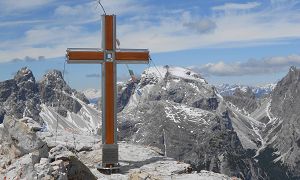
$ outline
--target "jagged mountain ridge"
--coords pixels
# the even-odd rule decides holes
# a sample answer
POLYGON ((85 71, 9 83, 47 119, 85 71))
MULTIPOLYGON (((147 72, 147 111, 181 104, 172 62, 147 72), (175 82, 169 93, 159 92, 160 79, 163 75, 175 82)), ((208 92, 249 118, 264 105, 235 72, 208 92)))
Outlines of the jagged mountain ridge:
POLYGON ((228 96, 223 96, 225 100, 226 101, 231 103, 236 106, 244 112, 244 113, 249 114, 259 107, 259 102, 256 97, 252 90, 248 87, 245 91, 238 88, 236 89, 235 90, 233 94, 228 96))
POLYGON ((198 74, 190 70, 182 68, 165 66, 167 67, 150 68, 144 71, 138 84, 137 88, 141 93, 134 92, 121 114, 120 119, 122 119, 119 128, 121 136, 136 143, 147 145, 155 146, 163 150, 169 156, 177 159, 186 161, 194 165, 198 170, 205 169, 226 174, 233 176, 233 175, 247 179, 252 178, 257 178, 264 175, 260 174, 255 162, 250 158, 252 154, 244 149, 232 125, 232 121, 221 96, 217 92, 214 86, 210 85, 198 74), (235 163, 231 162, 233 158, 237 161, 235 163))
POLYGON ((99 121, 100 113, 88 105, 89 101, 84 95, 69 87, 64 80, 60 71, 54 70, 50 71, 44 75, 41 81, 37 82, 34 77, 32 71, 26 67, 19 70, 16 74, 13 79, 2 82, 0 82, 0 121, 3 121, 5 116, 12 116, 18 119, 28 117, 41 124, 44 124, 48 130, 53 130, 57 128, 62 129, 71 129, 75 131, 95 131, 99 126, 99 121))
POLYGON ((229 100, 231 110, 237 112, 242 116, 246 117, 249 123, 253 119, 258 122, 257 125, 249 126, 257 136, 258 143, 257 146, 258 149, 255 156, 262 168, 269 174, 270 174, 272 179, 300 179, 300 148, 299 144, 300 140, 299 110, 300 106, 299 92, 300 90, 299 86, 300 70, 295 67, 291 67, 287 75, 283 79, 279 81, 274 89, 269 95, 262 99, 256 99, 258 106, 253 112, 246 112, 241 109, 240 103, 235 103, 229 100))
MULTIPOLYGON (((250 150, 249 152, 254 153, 251 158, 257 160, 259 165, 267 175, 265 178, 274 179, 297 179, 299 171, 299 145, 300 143, 297 122, 297 111, 299 104, 297 99, 299 96, 299 69, 292 67, 287 76, 276 85, 271 85, 268 87, 272 92, 268 91, 269 94, 263 97, 255 95, 255 91, 248 88, 244 91, 237 88, 234 93, 235 99, 223 98, 216 93, 218 104, 218 112, 227 112, 232 124, 232 126, 238 137, 244 149, 250 150), (277 99, 274 103, 273 99, 277 99)), ((149 114, 146 118, 151 119, 145 123, 139 121, 126 126, 136 132, 133 136, 138 143, 144 143, 143 136, 147 143, 154 145, 152 141, 158 144, 163 150, 162 144, 164 141, 163 134, 168 131, 161 128, 157 130, 152 127, 164 125, 164 119, 157 123, 156 118, 167 116, 186 130, 190 128, 180 124, 180 119, 194 119, 189 116, 193 112, 197 112, 197 109, 192 109, 194 104, 183 98, 182 91, 179 93, 179 97, 174 97, 164 96, 164 93, 159 93, 160 89, 168 91, 167 87, 168 81, 166 77, 167 73, 162 69, 158 69, 163 73, 155 73, 153 68, 151 74, 154 73, 156 77, 160 77, 165 79, 164 85, 162 82, 160 88, 153 88, 158 82, 157 78, 152 79, 152 82, 147 79, 142 78, 140 84, 144 82, 149 82, 150 86, 145 88, 141 85, 143 91, 149 94, 145 99, 141 98, 141 102, 150 101, 154 99, 159 100, 163 99, 168 103, 162 103, 156 105, 161 112, 149 114), (144 134, 140 132, 146 132, 149 128, 155 131, 144 134), (176 107, 178 101, 182 107, 176 107), (193 110, 185 112, 189 108, 193 110), (181 113, 173 113, 178 111, 181 113)), ((139 119, 139 113, 134 112, 134 105, 139 103, 137 94, 132 96, 126 109, 135 113, 134 119, 139 119)), ((183 89, 183 93, 191 90, 185 90, 185 86, 181 84, 176 84, 183 89)), ((153 109, 152 105, 139 108, 146 109, 153 109)), ((183 134, 180 130, 175 130, 176 133, 183 134)), ((191 143, 187 140, 186 148, 191 143)), ((178 81, 178 76, 175 75, 175 81, 178 81)), ((191 95, 183 95, 189 97, 195 97, 191 95)), ((173 125, 167 124, 168 128, 173 125)), ((202 119, 199 115, 197 118, 202 119)), ((201 140, 206 139, 202 137, 201 140)))
MULTIPOLYGON (((13 118, 15 111, 5 112, 4 121, 4 125, 0 124, 0 128, 1 142, 0 151, 5 154, 1 157, 0 177, 7 178, 13 178, 17 177, 21 178, 44 177, 51 178, 83 176, 83 174, 93 179, 95 175, 101 178, 112 179, 96 172, 94 166, 85 160, 91 156, 95 157, 100 151, 87 145, 82 146, 81 143, 94 144, 90 140, 82 142, 78 142, 77 138, 82 136, 73 131, 77 129, 85 131, 89 129, 87 124, 94 125, 89 122, 90 118, 86 119, 81 116, 84 112, 89 112, 92 107, 88 106, 85 97, 68 87, 63 80, 60 72, 56 71, 49 71, 39 83, 31 80, 33 78, 23 78, 29 80, 35 88, 28 85, 26 91, 26 96, 30 97, 34 93, 40 101, 35 105, 41 109, 34 114, 30 114, 29 106, 25 107, 23 111, 27 113, 20 114, 18 118, 13 118), (58 134, 55 131, 55 125, 57 118, 59 123, 58 134), (84 152, 75 156, 73 151, 84 152), (83 163, 90 164, 90 171, 83 163), (75 171, 67 171, 71 168, 75 168, 75 171), (45 128, 51 132, 43 132, 45 128), (9 147, 13 147, 13 149, 8 151, 9 147), (82 121, 86 124, 80 125, 82 121), (81 121, 75 119, 82 118, 81 121), (45 122, 46 127, 43 127, 45 122), (91 153, 85 153, 91 151, 91 153)), ((115 179, 126 179, 136 177, 142 177, 146 174, 147 176, 160 177, 167 180, 171 173, 181 179, 192 178, 198 179, 198 177, 209 178, 229 179, 229 177, 210 172, 203 171, 198 174, 177 175, 177 174, 186 172, 185 168, 186 164, 170 160, 164 160, 158 156, 158 159, 153 157, 146 159, 145 163, 149 162, 152 164, 142 166, 143 174, 139 169, 131 171, 129 175, 118 175, 115 179), (163 164, 166 167, 157 175, 157 169, 161 168, 163 164)), ((215 101, 207 100, 208 101, 195 103, 194 106, 202 107, 208 110, 217 108, 215 101)), ((143 163, 136 159, 127 160, 129 156, 124 158, 120 158, 125 160, 124 168, 127 168, 126 163, 137 163, 139 167, 143 163)), ((32 73, 28 68, 22 68, 18 74, 22 76, 32 73)), ((230 128, 230 123, 225 125, 216 125, 215 129, 222 128, 230 128)), ((16 88, 11 91, 17 96, 25 91, 19 92, 19 88, 16 88)), ((9 100, 10 94, 4 103, 8 104, 11 106, 15 105, 9 100)), ((20 80, 19 83, 26 84, 26 80, 20 80)), ((182 98, 172 97, 176 102, 182 98)), ((121 145, 121 149, 125 149, 129 147, 127 144, 125 148, 121 145)), ((15 103, 24 102, 16 99, 15 103)), ((7 87, 6 80, 2 86, 7 87)), ((205 82, 199 77, 199 82, 205 82)), ((206 111, 200 110, 200 115, 206 111)), ((134 145, 135 152, 138 147, 134 145)), ((131 94, 135 86, 132 86, 131 94)), ((100 140, 96 140, 98 144, 100 140)), ((133 165, 129 164, 129 168, 133 165)), ((15 79, 10 81, 16 81, 15 79)))
POLYGON ((40 108, 39 104, 41 104, 39 95, 38 94, 38 85, 31 71, 27 68, 23 68, 17 72, 13 79, 2 82, 0 82, 0 111, 2 115, 0 121, 3 121, 5 115, 12 115, 17 118, 21 118, 27 116, 34 118, 38 122, 42 122, 39 116, 40 108))
POLYGON ((266 129, 272 129, 266 133, 266 142, 268 146, 274 149, 276 154, 279 156, 275 161, 281 161, 290 168, 300 179, 300 115, 299 111, 300 107, 300 70, 295 67, 291 67, 287 75, 281 80, 278 83, 271 95, 270 101, 267 108, 267 116, 269 120, 266 125, 266 129))
MULTIPOLYGON (((168 144, 166 154, 180 160, 184 160, 194 164, 195 168, 212 170, 230 175, 235 175, 232 170, 242 173, 239 177, 248 177, 257 178, 257 168, 266 166, 261 164, 270 153, 278 154, 270 159, 275 162, 284 162, 292 171, 297 172, 299 137, 297 133, 297 119, 290 118, 287 127, 285 117, 295 116, 297 103, 293 98, 297 97, 299 74, 297 68, 292 68, 288 76, 278 83, 273 93, 268 97, 262 99, 257 108, 253 112, 245 111, 238 106, 219 95, 213 86, 209 85, 201 76, 187 69, 170 67, 161 67, 158 74, 156 69, 147 69, 136 87, 132 81, 124 85, 118 94, 120 107, 119 120, 119 128, 120 138, 142 144, 155 146, 164 151, 164 144, 168 144), (234 167, 229 167, 233 164, 232 159, 243 159, 243 163, 235 163, 234 167), (243 171, 253 165, 250 175, 243 171), (284 103, 285 107, 291 108, 281 108, 277 103, 284 103), (258 160, 258 165, 253 160, 253 156, 258 160), (138 95, 137 90, 141 91, 142 95, 138 95), (193 147, 197 142, 200 146, 193 147), (291 134, 289 129, 293 129, 291 134), (200 163, 196 161, 200 159, 200 163), (284 144, 281 139, 284 139, 284 144)), ((44 77, 40 82, 36 82, 31 72, 24 69, 17 73, 22 76, 0 83, 0 102, 1 106, 0 113, 0 120, 7 115, 13 115, 19 117, 30 117, 39 122, 45 121, 49 129, 54 131, 57 118, 64 123, 58 128, 84 131, 93 131, 92 127, 98 127, 100 112, 87 104, 87 100, 66 85, 62 78, 61 73, 53 71, 44 77), (34 97, 37 93, 36 101, 39 106, 29 106, 33 103, 28 97, 34 97), (57 108, 59 103, 56 99, 60 99, 65 102, 61 104, 62 108, 57 108), (15 104, 23 109, 12 108, 15 104), (7 106, 5 110, 3 104, 7 106), (34 112, 31 108, 38 111, 34 112)), ((252 98, 253 95, 248 96, 241 93, 235 94, 241 98, 252 98)), ((283 173, 288 172, 285 167, 277 166, 283 173)))
POLYGON ((233 95, 236 90, 236 89, 240 89, 241 91, 246 92, 249 87, 253 93, 254 93, 256 97, 261 98, 259 97, 263 97, 271 93, 275 87, 277 85, 275 84, 269 84, 254 86, 243 85, 235 84, 232 85, 228 84, 220 84, 222 85, 217 85, 216 88, 217 88, 219 93, 223 96, 229 96, 233 95))

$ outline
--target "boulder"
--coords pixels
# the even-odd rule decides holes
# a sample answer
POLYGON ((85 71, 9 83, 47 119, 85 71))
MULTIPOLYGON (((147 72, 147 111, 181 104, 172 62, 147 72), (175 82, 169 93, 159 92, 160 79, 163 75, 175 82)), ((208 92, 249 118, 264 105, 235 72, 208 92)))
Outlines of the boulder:
POLYGON ((78 180, 84 179, 88 179, 90 180, 97 179, 89 169, 86 165, 85 165, 79 160, 78 159, 75 154, 74 154, 70 151, 64 146, 60 145, 59 145, 49 151, 49 159, 54 162, 52 162, 51 165, 53 170, 59 174, 65 174, 68 180, 69 179, 80 179, 78 180))
POLYGON ((32 123, 28 123, 28 120, 23 119, 19 120, 17 120, 11 117, 7 116, 6 116, 3 123, 4 127, 2 134, 7 139, 7 143, 9 143, 14 150, 12 155, 14 157, 20 157, 26 154, 34 152, 38 154, 39 157, 47 157, 48 155, 48 147, 46 143, 39 138, 33 130, 37 128, 37 124, 33 121, 29 121, 32 123))
POLYGON ((39 157, 36 155, 32 153, 29 153, 16 160, 16 161, 9 166, 7 167, 6 178, 9 179, 33 179, 34 176, 35 178, 34 164, 35 164, 39 161, 39 157))

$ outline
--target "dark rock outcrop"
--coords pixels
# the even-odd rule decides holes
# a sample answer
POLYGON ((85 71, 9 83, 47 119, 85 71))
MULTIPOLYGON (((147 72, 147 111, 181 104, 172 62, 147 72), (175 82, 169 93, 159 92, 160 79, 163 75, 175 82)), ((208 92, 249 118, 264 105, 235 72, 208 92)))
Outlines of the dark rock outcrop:
POLYGON ((289 170, 288 166, 287 166, 279 161, 275 161, 277 160, 275 159, 279 157, 279 155, 276 155, 276 150, 272 149, 274 148, 267 147, 261 152, 257 158, 258 161, 261 168, 268 174, 268 178, 272 180, 281 180, 285 179, 290 180, 296 180, 300 178, 300 176, 296 176, 289 170))
POLYGON ((14 77, 14 79, 5 81, 0 83, 0 106, 2 106, 2 114, 5 114, 9 116, 13 116, 18 119, 25 117, 29 117, 32 118, 38 122, 42 122, 39 116, 40 108, 40 100, 38 90, 38 86, 32 73, 29 69, 25 67, 19 70, 14 77))
POLYGON ((89 169, 88 167, 84 165, 81 161, 79 161, 75 154, 74 154, 65 147, 61 145, 60 145, 50 150, 49 155, 50 153, 49 157, 51 160, 51 164, 56 171, 55 171, 51 173, 54 177, 56 179, 62 176, 62 174, 65 174, 65 178, 68 179, 84 179, 95 180, 97 179, 89 169))
POLYGON ((139 85, 142 95, 133 94, 132 99, 124 109, 122 115, 123 122, 119 125, 120 136, 127 140, 131 140, 138 143, 157 147, 163 151, 166 156, 174 158, 180 161, 184 161, 193 165, 196 170, 208 170, 216 172, 220 172, 232 176, 236 176, 245 179, 258 179, 259 176, 264 176, 257 164, 252 158, 255 153, 243 149, 240 141, 232 126, 232 122, 227 111, 222 111, 219 103, 221 100, 216 93, 215 89, 205 81, 201 79, 199 75, 195 77, 193 72, 186 73, 186 69, 180 69, 165 68, 161 69, 162 75, 155 74, 155 70, 150 70, 149 74, 147 69, 142 76, 139 85), (136 101, 140 102, 137 107, 136 101))
POLYGON ((118 102, 117 104, 118 108, 118 112, 121 112, 128 103, 130 99, 130 98, 136 89, 136 86, 139 81, 136 82, 132 81, 127 82, 129 83, 123 84, 119 84, 118 87, 118 102))
POLYGON ((293 175, 300 176, 300 149, 299 145, 300 133, 300 93, 300 70, 295 67, 291 67, 288 74, 279 82, 271 95, 271 102, 269 112, 272 123, 267 126, 270 130, 268 133, 268 136, 270 144, 269 147, 276 150, 280 154, 285 155, 279 159, 293 172, 293 175), (273 138, 273 141, 270 140, 273 138))
POLYGON ((250 88, 247 88, 247 90, 245 92, 237 88, 234 92, 232 96, 224 96, 224 100, 228 102, 230 102, 241 110, 245 110, 247 113, 251 113, 258 108, 258 103, 255 95, 250 88))
POLYGON ((6 112, 2 109, 0 109, 0 124, 2 124, 4 119, 5 113, 6 112))
POLYGON ((10 156, 14 158, 23 156, 24 155, 30 153, 37 153, 39 158, 48 156, 48 148, 45 142, 44 142, 39 138, 37 136, 34 132, 35 127, 39 125, 36 122, 31 119, 25 119, 17 120, 11 117, 7 116, 6 116, 3 123, 4 127, 2 132, 2 136, 6 143, 10 145, 11 147, 13 146, 14 151, 10 152, 10 156), (32 121, 30 122, 27 121, 32 121))
POLYGON ((40 116, 41 108, 41 104, 45 104, 52 107, 61 107, 56 110, 65 117, 67 116, 67 111, 77 113, 81 108, 81 104, 77 101, 82 101, 85 103, 89 103, 87 98, 83 94, 76 91, 72 89, 68 86, 64 80, 60 71, 56 70, 49 71, 43 78, 40 82, 36 82, 35 78, 31 70, 26 67, 19 70, 16 74, 13 79, 2 82, 0 82, 0 124, 6 115, 15 117, 16 119, 20 119, 24 117, 28 117, 32 119, 41 124, 43 123, 40 116))
POLYGON ((62 116, 66 117, 66 112, 68 111, 76 113, 81 109, 81 105, 80 104, 74 97, 75 97, 82 101, 86 103, 90 103, 87 99, 83 94, 76 91, 72 89, 67 85, 62 76, 61 72, 56 70, 52 70, 45 74, 39 84, 39 88, 41 99, 42 102, 47 105, 55 107, 59 106, 62 107, 59 112, 62 116))

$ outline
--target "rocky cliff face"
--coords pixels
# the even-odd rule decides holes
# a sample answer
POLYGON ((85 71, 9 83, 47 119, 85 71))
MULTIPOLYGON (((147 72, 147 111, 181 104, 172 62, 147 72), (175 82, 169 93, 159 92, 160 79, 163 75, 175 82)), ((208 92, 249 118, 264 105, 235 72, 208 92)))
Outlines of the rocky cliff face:
POLYGON ((134 82, 130 80, 126 83, 119 83, 118 86, 118 96, 117 100, 118 100, 117 106, 118 108, 118 112, 121 112, 128 103, 132 95, 136 90, 137 86, 137 83, 140 81, 134 82))
MULTIPOLYGON (((118 130, 120 139, 148 146, 154 146, 160 149, 160 154, 193 164, 193 168, 199 170, 208 170, 248 179, 295 179, 299 178, 300 137, 299 132, 300 127, 299 122, 299 88, 300 70, 294 67, 291 68, 287 76, 280 81, 270 96, 262 99, 258 104, 252 90, 245 91, 236 89, 232 97, 223 97, 199 75, 187 69, 166 66, 166 67, 147 69, 142 75, 137 85, 131 82, 122 85, 118 94, 118 130)), ((65 164, 74 164, 85 169, 79 161, 70 159, 66 163, 54 158, 55 164, 50 164, 51 158, 43 161, 44 155, 40 157, 41 161, 36 161, 36 155, 39 155, 39 148, 44 144, 43 138, 54 139, 54 135, 40 138, 30 133, 47 129, 52 132, 57 127, 64 132, 70 131, 87 132, 94 133, 100 122, 101 113, 91 106, 83 95, 70 88, 63 79, 62 74, 58 71, 51 71, 45 75, 40 82, 36 81, 31 71, 27 68, 22 68, 12 79, 0 83, 0 146, 2 162, 0 162, 0 168, 10 166, 9 159, 23 157, 14 162, 14 166, 30 161, 38 167, 28 166, 29 170, 35 168, 54 174, 61 171, 53 172, 44 167, 56 167, 65 164), (7 121, 8 116, 16 121, 7 121), (29 132, 30 135, 21 136, 29 132), (34 155, 26 155, 34 152, 34 155)), ((79 151, 91 149, 76 144, 75 140, 70 137, 72 143, 65 143, 66 147, 74 142, 74 147, 61 148, 56 151, 68 154, 75 149, 79 151)), ((56 146, 51 142, 46 145, 51 148, 56 146)), ((12 175, 18 171, 11 171, 12 175)), ((59 140, 64 143, 64 138, 59 140)))
MULTIPOLYGON (((244 139, 243 142, 254 142, 258 148, 252 145, 248 148, 257 149, 256 154, 254 157, 258 162, 260 167, 267 173, 270 179, 299 179, 300 166, 299 141, 300 135, 299 131, 300 127, 299 122, 299 115, 300 103, 299 95, 300 90, 299 86, 300 80, 300 70, 294 67, 291 67, 287 75, 283 79, 279 81, 270 95, 261 100, 257 104, 257 108, 254 108, 250 111, 245 111, 240 108, 247 108, 250 103, 238 103, 242 101, 233 102, 232 99, 238 99, 234 96, 229 98, 225 98, 229 104, 230 109, 233 113, 231 115, 232 119, 236 119, 243 120, 243 124, 238 132, 240 139, 244 139)), ((244 94, 240 98, 247 100, 246 102, 252 102, 248 100, 254 95, 251 96, 244 94)))
POLYGON ((252 178, 256 179, 260 176, 259 169, 256 164, 251 158, 252 154, 244 149, 237 135, 232 126, 232 122, 226 109, 223 105, 221 96, 217 94, 215 88, 207 83, 201 76, 187 69, 167 67, 158 68, 159 73, 155 68, 150 68, 143 73, 137 89, 130 99, 128 103, 122 112, 121 121, 119 127, 121 136, 136 143, 147 145, 155 146, 161 149, 167 156, 191 163, 198 170, 204 169, 223 173, 248 179, 252 178), (138 95, 137 90, 141 91, 138 95))
POLYGON ((280 81, 278 83, 272 94, 270 102, 269 111, 269 118, 270 120, 266 127, 272 130, 268 132, 268 138, 267 142, 269 146, 273 148, 279 156, 277 159, 281 161, 285 164, 290 167, 295 174, 300 177, 300 148, 299 144, 300 140, 300 89, 300 70, 295 67, 291 67, 288 74, 280 81))
POLYGON ((242 91, 242 90, 238 88, 234 91, 233 95, 228 96, 224 96, 225 101, 230 102, 235 106, 246 113, 250 114, 251 113, 256 109, 258 108, 258 102, 255 95, 250 88, 247 88, 246 91, 242 91))
POLYGON ((72 97, 73 95, 79 99, 80 100, 87 104, 89 103, 88 99, 81 93, 78 92, 72 89, 68 86, 64 80, 60 71, 54 70, 53 70, 44 75, 43 79, 39 82, 39 90, 41 98, 42 103, 43 103, 48 106, 57 107, 59 106, 62 107, 59 111, 60 114, 65 117, 67 116, 67 111, 76 113, 79 112, 82 107, 80 103, 75 99, 72 97))
POLYGON ((50 71, 44 75, 41 81, 37 82, 35 79, 31 70, 25 67, 19 70, 13 79, 2 82, 0 82, 0 121, 1 123, 6 116, 11 116, 19 119, 27 117, 27 118, 31 118, 35 121, 46 126, 49 131, 57 128, 62 129, 72 129, 75 131, 81 130, 88 131, 94 131, 99 127, 98 123, 99 121, 100 113, 91 107, 88 106, 89 101, 84 95, 69 87, 64 80, 60 71, 54 70, 50 71))
POLYGON ((41 118, 39 117, 39 113, 41 109, 39 104, 41 104, 39 95, 38 86, 32 73, 28 68, 23 68, 17 72, 13 79, 2 82, 0 82, 0 120, 4 118, 5 115, 13 116, 17 118, 30 117, 40 123, 42 122, 41 118))

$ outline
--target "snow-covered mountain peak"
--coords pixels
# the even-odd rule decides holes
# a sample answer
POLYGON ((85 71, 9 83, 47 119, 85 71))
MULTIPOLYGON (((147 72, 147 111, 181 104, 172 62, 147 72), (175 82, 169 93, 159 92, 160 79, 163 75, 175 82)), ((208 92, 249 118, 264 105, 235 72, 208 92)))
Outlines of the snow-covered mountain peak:
POLYGON ((43 77, 42 81, 47 79, 50 80, 63 80, 63 76, 61 72, 58 70, 50 70, 50 71, 46 73, 43 77))
POLYGON ((58 90, 62 90, 63 87, 63 91, 66 91, 71 92, 71 89, 67 84, 63 78, 63 77, 62 73, 58 70, 50 70, 50 71, 46 73, 43 77, 40 82, 41 85, 46 86, 53 89, 58 90))
POLYGON ((142 75, 141 77, 144 78, 154 78, 158 80, 164 79, 167 76, 171 76, 175 78, 180 78, 184 79, 193 80, 205 83, 207 82, 201 77, 201 75, 189 69, 181 67, 170 66, 166 65, 166 66, 155 67, 151 67, 145 70, 142 75))
POLYGON ((163 101, 167 100, 172 101, 176 103, 180 103, 187 104, 194 107, 198 107, 201 104, 209 109, 208 104, 211 104, 208 99, 215 98, 216 94, 214 87, 208 84, 200 75, 189 69, 184 68, 180 67, 175 67, 165 66, 163 67, 152 67, 145 70, 141 76, 141 78, 137 86, 133 88, 135 93, 132 93, 132 84, 128 84, 128 89, 122 92, 129 92, 126 97, 131 96, 128 98, 128 104, 126 104, 129 109, 135 108, 139 102, 146 101, 144 102, 155 101, 163 101), (199 102, 195 101, 199 100, 199 102))
POLYGON ((35 79, 31 70, 27 67, 24 67, 22 68, 18 71, 14 77, 14 78, 17 82, 17 83, 25 81, 28 81, 35 82, 35 79))
POLYGON ((20 69, 17 73, 17 75, 24 76, 31 74, 32 74, 32 72, 28 67, 24 67, 20 69))
POLYGON ((276 83, 271 83, 267 84, 259 85, 256 87, 267 89, 271 89, 272 90, 276 87, 276 83))
POLYGON ((87 89, 81 92, 90 100, 93 99, 97 99, 101 97, 101 93, 100 89, 96 90, 98 89, 89 88, 91 89, 87 89))
POLYGON ((216 86, 218 90, 219 93, 223 96, 232 96, 235 92, 237 88, 245 93, 250 89, 248 88, 250 88, 257 98, 258 97, 262 97, 271 93, 275 87, 277 85, 273 83, 269 84, 267 84, 255 86, 242 85, 238 84, 234 84, 232 85, 228 84, 224 84, 216 86))

